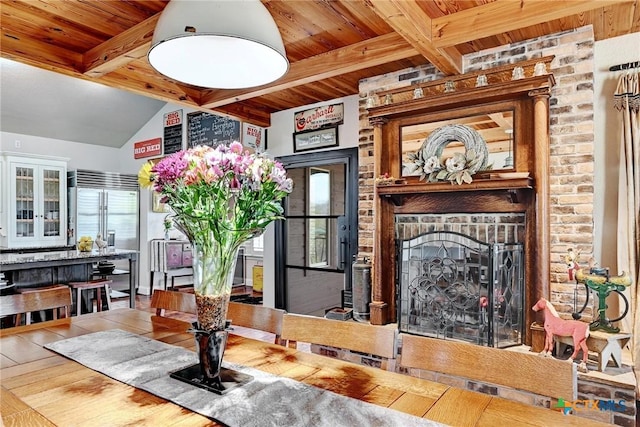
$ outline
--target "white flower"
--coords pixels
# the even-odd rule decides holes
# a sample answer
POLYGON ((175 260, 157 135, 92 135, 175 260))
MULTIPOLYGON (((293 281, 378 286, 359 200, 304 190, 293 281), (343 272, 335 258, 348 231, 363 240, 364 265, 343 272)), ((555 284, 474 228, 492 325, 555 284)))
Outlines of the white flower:
POLYGON ((432 156, 426 160, 425 164, 423 168, 424 172, 427 174, 429 174, 435 171, 442 169, 442 167, 439 160, 437 156, 432 156))
POLYGON ((453 157, 446 159, 445 163, 447 171, 451 173, 460 171, 466 168, 466 158, 464 154, 460 153, 454 153, 453 157))

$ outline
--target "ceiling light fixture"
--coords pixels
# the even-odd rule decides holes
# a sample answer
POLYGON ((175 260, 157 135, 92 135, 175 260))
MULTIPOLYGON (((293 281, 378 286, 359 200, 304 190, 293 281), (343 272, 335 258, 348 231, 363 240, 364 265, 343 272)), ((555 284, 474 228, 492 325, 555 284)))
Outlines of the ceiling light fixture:
POLYGON ((163 11, 156 26, 148 59, 152 67, 162 74, 177 81, 206 88, 235 89, 252 87, 267 84, 280 78, 288 71, 289 65, 280 33, 272 17, 264 5, 258 0, 172 0, 163 11))

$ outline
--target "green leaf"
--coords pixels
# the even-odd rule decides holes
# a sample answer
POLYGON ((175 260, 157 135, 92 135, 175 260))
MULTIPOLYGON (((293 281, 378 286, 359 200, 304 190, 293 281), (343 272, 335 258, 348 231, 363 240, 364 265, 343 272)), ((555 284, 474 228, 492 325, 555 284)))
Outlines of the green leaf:
POLYGON ((468 162, 473 161, 475 158, 476 160, 476 152, 474 149, 470 149, 466 151, 466 158, 468 162))
POLYGON ((468 171, 466 170, 464 170, 462 174, 462 181, 464 181, 466 183, 470 183, 472 182, 472 178, 468 171))
POLYGON ((444 179, 446 178, 448 173, 446 169, 441 169, 443 170, 438 171, 436 177, 436 179, 444 179))

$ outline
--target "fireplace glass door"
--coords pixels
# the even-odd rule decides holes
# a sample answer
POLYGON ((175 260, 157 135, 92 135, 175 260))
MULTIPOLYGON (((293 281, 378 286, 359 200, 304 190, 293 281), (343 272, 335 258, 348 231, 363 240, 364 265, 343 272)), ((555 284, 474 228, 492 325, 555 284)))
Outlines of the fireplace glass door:
POLYGON ((523 247, 521 243, 484 243, 459 233, 435 231, 405 240, 398 240, 398 318, 400 331, 414 334, 446 339, 453 339, 499 348, 523 344, 523 292, 524 288, 523 247))

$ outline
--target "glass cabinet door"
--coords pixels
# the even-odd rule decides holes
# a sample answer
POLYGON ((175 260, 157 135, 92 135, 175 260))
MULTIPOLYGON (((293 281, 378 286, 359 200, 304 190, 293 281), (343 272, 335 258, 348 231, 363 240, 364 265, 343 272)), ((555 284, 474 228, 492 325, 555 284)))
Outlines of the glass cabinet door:
POLYGON ((34 195, 36 190, 35 185, 35 174, 36 170, 34 167, 20 166, 16 166, 15 171, 16 220, 15 235, 16 239, 27 238, 33 238, 35 235, 36 215, 35 211, 34 195))
POLYGON ((66 244, 67 227, 66 184, 67 180, 66 167, 66 162, 57 158, 45 159, 17 156, 6 156, 2 155, 3 165, 7 164, 7 169, 4 174, 5 180, 0 181, 3 197, 7 202, 7 209, 5 214, 0 218, 3 222, 0 226, 6 230, 6 236, 0 236, 0 246, 5 246, 10 248, 62 246, 66 244))
POLYGON ((61 208, 61 170, 56 168, 45 168, 42 169, 42 195, 40 212, 41 212, 43 224, 43 236, 47 237, 53 236, 60 237, 62 232, 61 227, 61 218, 63 211, 61 208))

